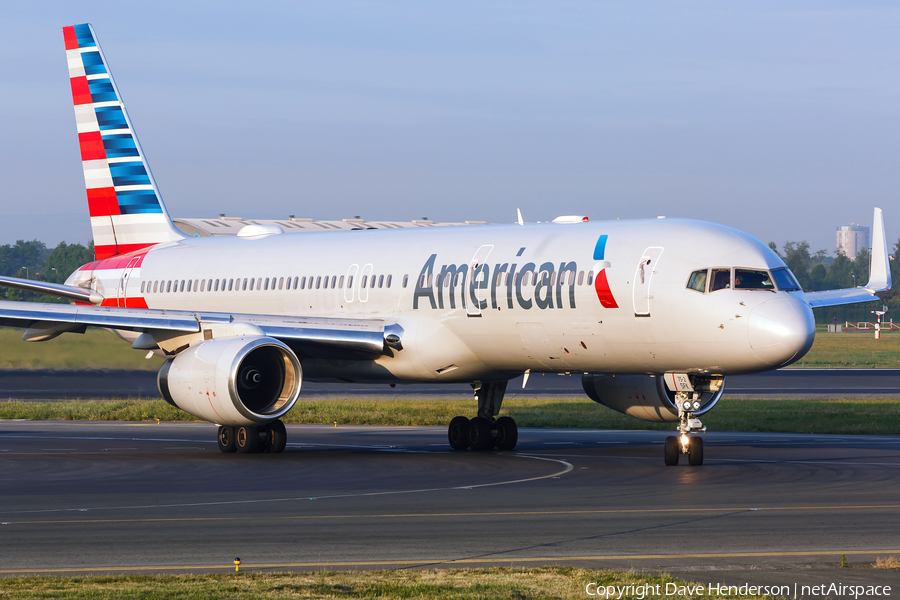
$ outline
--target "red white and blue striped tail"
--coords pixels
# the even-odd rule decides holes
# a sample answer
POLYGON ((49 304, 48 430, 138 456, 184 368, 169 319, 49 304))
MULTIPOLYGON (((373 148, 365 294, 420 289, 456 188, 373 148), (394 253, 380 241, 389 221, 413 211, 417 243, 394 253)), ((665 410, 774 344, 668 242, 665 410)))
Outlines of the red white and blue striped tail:
POLYGON ((169 217, 126 110, 91 25, 83 24, 63 28, 74 107, 96 255, 97 260, 140 250, 159 243, 177 240, 186 236, 177 230, 169 217))

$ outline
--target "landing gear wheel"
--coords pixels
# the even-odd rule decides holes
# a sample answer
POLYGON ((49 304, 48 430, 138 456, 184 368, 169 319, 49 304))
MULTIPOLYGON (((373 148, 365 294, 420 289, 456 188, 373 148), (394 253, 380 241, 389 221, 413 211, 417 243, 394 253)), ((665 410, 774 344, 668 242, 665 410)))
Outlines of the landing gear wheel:
POLYGON ((457 416, 452 419, 448 428, 448 441, 452 449, 457 450, 464 450, 468 448, 469 444, 469 429, 470 423, 469 419, 463 416, 457 416))
POLYGON ((259 442, 259 437, 258 428, 254 426, 241 426, 236 429, 235 442, 238 452, 246 454, 258 452, 259 442))
POLYGON ((469 422, 468 435, 469 446, 476 451, 488 451, 492 449, 494 445, 494 440, 490 421, 484 417, 475 417, 469 422))
POLYGON ((668 466, 675 466, 678 464, 680 455, 680 443, 677 436, 667 436, 665 443, 665 464, 668 466))
POLYGON ((689 465, 694 466, 699 466, 703 464, 703 440, 699 437, 691 437, 688 448, 689 456, 689 465))
POLYGON ((283 423, 279 420, 268 424, 265 430, 265 451, 272 453, 282 453, 286 445, 286 429, 283 423))
POLYGON ((217 440, 220 451, 224 453, 232 453, 236 451, 235 440, 235 428, 227 426, 219 426, 218 431, 217 440))
POLYGON ((496 420, 496 445, 499 450, 512 450, 516 446, 518 434, 516 424, 512 417, 504 416, 496 420))

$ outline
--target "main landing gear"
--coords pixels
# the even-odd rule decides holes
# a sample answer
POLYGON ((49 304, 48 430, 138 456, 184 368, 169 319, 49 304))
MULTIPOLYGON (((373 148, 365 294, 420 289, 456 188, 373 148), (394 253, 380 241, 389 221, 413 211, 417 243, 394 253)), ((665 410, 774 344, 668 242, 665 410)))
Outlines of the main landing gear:
POLYGON ((687 392, 677 392, 675 402, 678 409, 679 424, 677 429, 680 435, 676 436, 667 436, 665 444, 665 463, 668 467, 677 465, 681 454, 687 454, 689 466, 699 466, 703 464, 703 440, 697 434, 705 433, 706 428, 699 419, 693 417, 693 411, 700 408, 699 394, 694 394, 692 399, 687 392))
POLYGON ((221 452, 226 453, 240 452, 246 454, 260 452, 280 453, 284 451, 286 444, 286 429, 282 421, 278 420, 262 426, 242 426, 234 427, 221 425, 218 429, 218 446, 221 452))
POLYGON ((511 450, 516 446, 518 435, 517 427, 514 420, 507 416, 495 418, 499 412, 507 385, 507 381, 479 383, 473 384, 475 397, 478 403, 477 416, 470 420, 464 416, 457 416, 451 420, 448 430, 448 441, 453 450, 464 450, 468 448, 477 451, 489 451, 495 447, 500 450, 511 450))

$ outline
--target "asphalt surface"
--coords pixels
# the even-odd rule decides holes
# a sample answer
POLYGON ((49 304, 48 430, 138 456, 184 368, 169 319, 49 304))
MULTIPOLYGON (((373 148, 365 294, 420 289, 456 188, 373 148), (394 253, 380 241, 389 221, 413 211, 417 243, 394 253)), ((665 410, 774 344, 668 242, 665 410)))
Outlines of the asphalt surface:
MULTIPOLYGON (((900 369, 784 369, 755 375, 728 376, 726 380, 726 396, 815 398, 828 397, 900 397, 900 369)), ((0 370, 0 398, 26 400, 59 400, 85 398, 132 398, 157 399, 156 373, 146 371, 0 370)), ((452 398, 472 396, 472 390, 468 384, 399 384, 393 387, 387 384, 340 384, 303 381, 302 398, 357 397, 401 398, 415 396, 452 398)), ((580 374, 564 375, 533 373, 523 390, 521 377, 512 380, 507 390, 506 398, 559 397, 584 397, 580 374)))
POLYGON ((523 429, 515 452, 450 452, 444 427, 340 427, 288 425, 289 445, 284 455, 221 455, 214 442, 215 427, 207 424, 104 423, 52 421, 0 421, 0 574, 28 573, 225 572, 239 556, 246 571, 503 566, 530 567, 547 564, 670 571, 700 582, 803 585, 833 582, 898 585, 897 571, 836 568, 842 553, 851 567, 861 567, 889 554, 900 557, 900 437, 808 435, 712 432, 705 435, 705 465, 664 467, 662 457, 665 432, 523 429))

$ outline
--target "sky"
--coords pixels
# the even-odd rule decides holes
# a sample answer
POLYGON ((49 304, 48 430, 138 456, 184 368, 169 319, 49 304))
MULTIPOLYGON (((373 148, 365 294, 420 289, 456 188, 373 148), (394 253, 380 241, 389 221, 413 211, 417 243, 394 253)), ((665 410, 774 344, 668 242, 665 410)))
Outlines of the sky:
POLYGON ((873 206, 884 208, 889 246, 900 237, 898 147, 900 129, 900 8, 889 2, 607 2, 385 1, 269 2, 10 2, 0 23, 0 106, 2 110, 0 160, 0 245, 22 239, 87 243, 90 231, 62 34, 63 25, 92 22, 170 214, 181 217, 285 218, 288 214, 319 219, 411 220, 513 222, 519 208, 527 221, 545 221, 564 214, 588 215, 592 220, 665 216, 703 219, 743 229, 765 242, 808 241, 812 250, 834 251, 835 227, 855 222, 871 227, 873 206))

